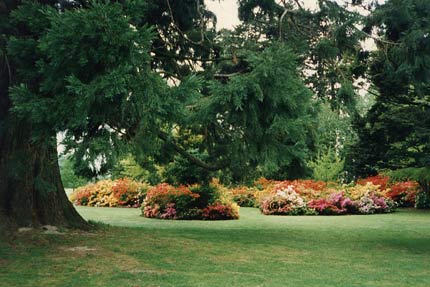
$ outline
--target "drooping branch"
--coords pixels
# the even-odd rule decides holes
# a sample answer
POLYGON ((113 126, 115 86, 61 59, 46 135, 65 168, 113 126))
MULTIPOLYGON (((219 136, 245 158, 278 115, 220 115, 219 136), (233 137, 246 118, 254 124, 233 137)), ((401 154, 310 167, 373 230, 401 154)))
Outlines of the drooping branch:
POLYGON ((283 39, 282 38, 282 28, 283 20, 286 15, 288 11, 288 10, 289 9, 285 8, 279 20, 279 40, 283 39))

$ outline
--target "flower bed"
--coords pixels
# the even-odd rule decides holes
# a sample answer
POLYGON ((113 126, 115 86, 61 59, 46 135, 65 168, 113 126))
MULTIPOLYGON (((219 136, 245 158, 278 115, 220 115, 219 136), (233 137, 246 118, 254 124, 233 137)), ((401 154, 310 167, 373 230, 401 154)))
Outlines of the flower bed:
MULTIPOLYGON (((312 214, 327 215, 362 214, 384 213, 393 212, 398 205, 393 196, 401 194, 401 198, 405 198, 405 190, 413 190, 415 185, 408 183, 398 183, 390 186, 395 189, 389 189, 389 178, 381 176, 376 176, 368 179, 361 180, 355 185, 340 185, 333 183, 327 183, 319 181, 306 180, 280 181, 272 181, 264 179, 260 179, 254 184, 261 189, 255 193, 257 204, 263 214, 292 215, 308 215, 312 214)), ((406 194, 410 195, 412 191, 406 194)))
POLYGON ((367 214, 380 213, 386 213, 394 211, 396 204, 393 200, 383 195, 379 188, 370 183, 363 186, 357 186, 343 191, 339 191, 333 188, 327 188, 316 191, 308 187, 304 188, 299 185, 289 182, 282 182, 274 185, 271 193, 261 199, 260 209, 263 214, 269 215, 273 214, 278 215, 312 215, 316 214, 323 215, 367 214))
POLYGON ((416 196, 419 185, 415 182, 411 181, 391 183, 388 177, 382 176, 376 176, 365 179, 361 179, 354 185, 340 185, 318 181, 306 180, 295 180, 275 181, 262 178, 256 181, 253 186, 239 186, 232 188, 227 188, 214 179, 209 186, 183 186, 175 187, 165 183, 150 187, 146 184, 133 181, 126 178, 114 181, 110 180, 104 180, 77 189, 70 198, 76 205, 100 206, 113 207, 117 206, 136 207, 142 206, 143 215, 147 217, 166 219, 206 219, 210 220, 238 218, 238 206, 251 207, 259 207, 263 214, 270 215, 309 215, 313 214, 328 215, 361 214, 386 213, 394 211, 397 206, 414 206, 416 196))
POLYGON ((144 199, 149 186, 146 184, 134 181, 127 178, 114 180, 101 180, 96 183, 77 188, 70 196, 70 200, 77 205, 89 206, 108 207, 140 207, 144 199))
POLYGON ((381 190, 385 190, 386 196, 390 198, 396 202, 399 206, 404 207, 411 207, 415 206, 416 197, 419 192, 419 184, 415 181, 409 181, 390 183, 389 181, 389 177, 385 176, 374 176, 359 180, 358 183, 363 185, 370 182, 374 184, 379 186, 381 190))
POLYGON ((239 219, 239 206, 231 200, 227 194, 213 185, 203 187, 198 185, 189 187, 183 186, 176 187, 163 183, 149 189, 143 204, 142 209, 143 216, 150 218, 171 219, 191 219, 218 220, 239 219))

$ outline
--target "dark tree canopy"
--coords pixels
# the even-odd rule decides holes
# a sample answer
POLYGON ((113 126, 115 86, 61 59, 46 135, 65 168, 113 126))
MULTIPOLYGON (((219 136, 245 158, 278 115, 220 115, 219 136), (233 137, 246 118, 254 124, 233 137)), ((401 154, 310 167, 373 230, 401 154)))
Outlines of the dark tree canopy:
MULTIPOLYGON (((296 57, 288 46, 277 41, 267 42, 264 47, 251 46, 239 49, 240 60, 233 64, 234 73, 225 74, 225 61, 233 61, 222 52, 203 55, 215 61, 202 60, 199 44, 187 37, 186 28, 176 27, 183 44, 190 42, 195 47, 186 55, 176 54, 176 63, 188 57, 197 58, 180 67, 189 69, 188 75, 177 72, 178 67, 163 66, 166 62, 157 60, 159 50, 152 48, 155 41, 162 37, 168 49, 181 49, 159 34, 161 24, 136 26, 136 12, 127 8, 135 2, 124 3, 92 3, 88 7, 67 10, 61 13, 56 9, 29 2, 16 11, 13 19, 17 25, 26 25, 31 32, 41 36, 37 43, 28 38, 12 38, 9 42, 9 53, 14 60, 23 62, 16 71, 22 74, 22 81, 11 89, 17 114, 30 118, 36 128, 43 133, 48 129, 53 132, 65 131, 65 143, 83 163, 81 173, 89 175, 95 172, 105 173, 124 149, 146 155, 146 161, 161 161, 177 152, 193 163, 207 170, 254 168, 258 166, 263 170, 273 172, 293 164, 299 167, 312 145, 312 120, 311 93, 299 76, 296 57), (208 155, 206 163, 190 154, 188 148, 197 148, 208 155), (28 67, 24 58, 37 57, 35 66, 28 67), (190 134, 200 139, 190 147, 187 140, 190 134), (204 70, 189 73, 200 63, 205 63, 204 70), (165 80, 171 77, 180 81, 176 84, 165 80), (97 170, 93 168, 97 163, 102 164, 97 170)), ((215 41, 204 48, 212 49, 218 45, 215 41)), ((141 18, 149 17, 143 8, 141 18)), ((198 24, 195 28, 206 29, 198 24)), ((207 30, 202 34, 205 40, 207 30)), ((228 43, 223 49, 230 49, 228 43)))
POLYGON ((424 167, 430 164, 430 63, 430 40, 429 36, 430 24, 428 20, 430 16, 430 3, 426 1, 402 0, 392 0, 378 7, 368 19, 367 30, 374 28, 383 41, 378 42, 378 50, 372 53, 369 74, 377 94, 375 103, 365 118, 360 119, 357 123, 360 141, 355 152, 352 156, 355 160, 356 173, 360 175, 373 174, 379 169, 396 169, 410 167, 424 167))

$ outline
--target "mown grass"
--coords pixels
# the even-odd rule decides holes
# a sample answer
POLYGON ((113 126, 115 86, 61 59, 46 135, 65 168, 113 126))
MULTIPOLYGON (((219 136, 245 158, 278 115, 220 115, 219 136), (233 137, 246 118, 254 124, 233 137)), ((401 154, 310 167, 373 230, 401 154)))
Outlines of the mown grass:
POLYGON ((262 216, 257 209, 241 208, 241 220, 212 222, 202 221, 164 221, 139 217, 140 212, 136 209, 80 208, 79 211, 85 218, 110 224, 111 228, 103 226, 94 232, 67 231, 65 235, 45 235, 38 232, 18 235, 11 243, 0 243, 0 286, 198 286, 409 286, 430 286, 430 211, 402 210, 396 213, 383 215, 324 217, 320 216, 292 217, 262 216))

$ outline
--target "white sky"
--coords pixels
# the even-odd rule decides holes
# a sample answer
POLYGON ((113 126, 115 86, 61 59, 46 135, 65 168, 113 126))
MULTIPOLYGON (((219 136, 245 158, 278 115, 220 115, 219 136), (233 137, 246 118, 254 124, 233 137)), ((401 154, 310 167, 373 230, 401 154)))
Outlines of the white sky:
MULTIPOLYGON (((217 25, 217 29, 225 28, 230 29, 239 24, 238 13, 238 9, 237 0, 208 0, 204 2, 210 10, 216 14, 218 21, 217 25)), ((307 9, 315 9, 317 6, 317 0, 303 0, 301 1, 307 9)), ((384 3, 386 0, 379 0, 378 3, 384 3)))

